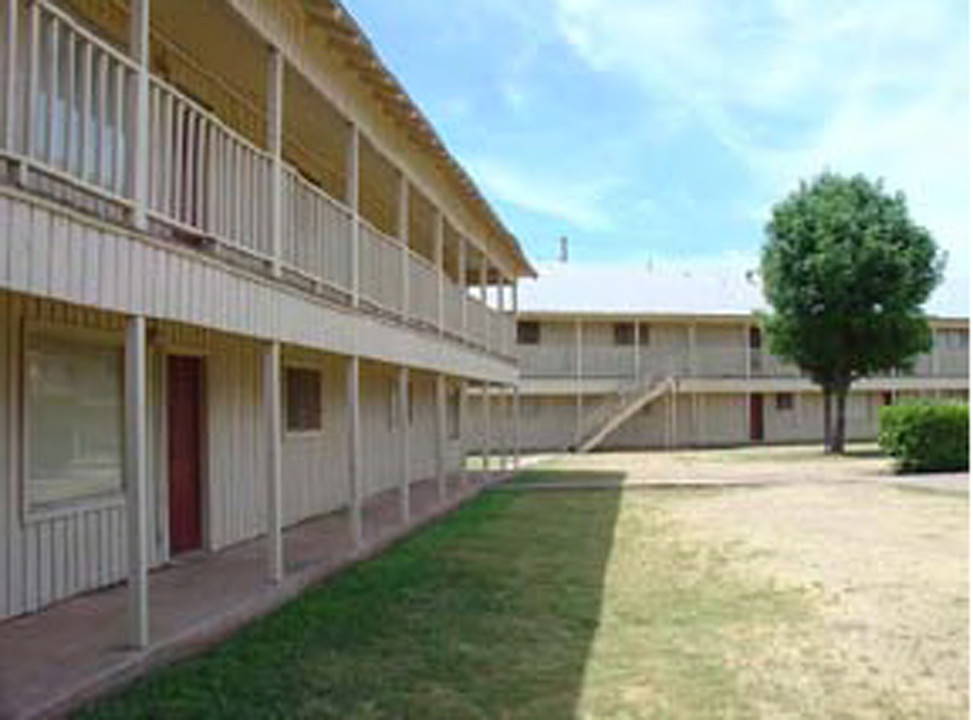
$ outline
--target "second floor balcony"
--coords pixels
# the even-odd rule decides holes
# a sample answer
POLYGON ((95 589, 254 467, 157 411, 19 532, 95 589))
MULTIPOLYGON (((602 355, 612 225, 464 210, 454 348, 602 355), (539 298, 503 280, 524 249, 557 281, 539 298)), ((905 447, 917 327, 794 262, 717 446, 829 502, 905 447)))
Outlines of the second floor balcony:
MULTIPOLYGON (((408 142, 408 132, 381 119, 363 128, 360 115, 372 100, 340 110, 338 101, 360 90, 357 75, 343 76, 331 38, 335 32, 308 18, 306 30, 328 52, 320 68, 300 68, 223 0, 167 0, 93 3, 14 0, 0 10, 5 36, 2 154, 9 163, 11 178, 23 187, 79 209, 194 248, 316 295, 509 358, 513 355, 512 298, 520 266, 495 228, 456 197, 450 180, 408 142), (346 96, 330 97, 321 90, 318 74, 330 62, 338 68, 333 75, 346 96), (142 49, 135 36, 138 8, 149 9, 142 49)), ((272 8, 304 11, 301 2, 287 2, 272 8)))

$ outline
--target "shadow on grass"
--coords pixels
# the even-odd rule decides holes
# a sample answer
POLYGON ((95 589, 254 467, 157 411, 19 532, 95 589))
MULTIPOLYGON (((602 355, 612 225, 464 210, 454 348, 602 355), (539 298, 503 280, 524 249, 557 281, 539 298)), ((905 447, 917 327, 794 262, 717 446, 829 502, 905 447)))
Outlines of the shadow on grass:
POLYGON ((603 485, 610 487, 614 486, 621 487, 627 477, 627 473, 616 471, 587 470, 582 471, 551 467, 539 467, 524 470, 515 474, 511 482, 515 485, 550 484, 566 485, 577 484, 603 485))
MULTIPOLYGON (((97 718, 438 718, 573 717, 577 711, 587 663, 601 616, 606 567, 612 548, 621 492, 582 496, 541 497, 533 494, 486 494, 432 528, 424 530, 380 557, 352 569, 256 623, 208 654, 149 676, 124 692, 83 711, 82 717, 97 718)), ((597 473, 601 478, 621 482, 622 473, 597 473)), ((555 471, 562 482, 574 473, 555 471)))

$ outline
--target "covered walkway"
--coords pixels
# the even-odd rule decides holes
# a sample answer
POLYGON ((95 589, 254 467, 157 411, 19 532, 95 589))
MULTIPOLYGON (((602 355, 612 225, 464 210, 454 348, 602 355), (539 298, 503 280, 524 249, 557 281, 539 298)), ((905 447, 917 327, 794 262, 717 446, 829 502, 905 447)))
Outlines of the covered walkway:
POLYGON ((505 473, 469 473, 448 478, 446 497, 440 501, 434 479, 412 483, 410 494, 411 518, 407 525, 402 522, 398 489, 372 497, 364 506, 364 543, 355 549, 347 513, 343 511, 316 518, 284 531, 286 574, 281 584, 268 583, 266 543, 262 537, 215 553, 199 553, 182 558, 150 574, 150 645, 144 650, 133 650, 126 646, 128 592, 124 584, 67 600, 44 611, 0 624, 0 720, 60 716, 89 698, 117 687, 149 668, 186 656, 218 641, 256 617, 269 612, 307 588, 355 562, 373 556, 418 528, 470 500, 485 486, 505 478, 505 473))

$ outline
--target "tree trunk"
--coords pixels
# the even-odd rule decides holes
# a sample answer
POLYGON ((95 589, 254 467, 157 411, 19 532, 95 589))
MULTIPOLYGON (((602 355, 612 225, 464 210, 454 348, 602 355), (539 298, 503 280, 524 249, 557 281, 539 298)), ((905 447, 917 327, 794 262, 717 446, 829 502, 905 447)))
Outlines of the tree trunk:
POLYGON ((832 452, 832 392, 830 387, 823 387, 823 394, 824 450, 827 455, 832 452))
POLYGON ((848 388, 842 388, 837 390, 835 394, 836 404, 836 419, 831 443, 832 447, 832 453, 837 454, 843 454, 845 449, 846 419, 846 404, 848 388))

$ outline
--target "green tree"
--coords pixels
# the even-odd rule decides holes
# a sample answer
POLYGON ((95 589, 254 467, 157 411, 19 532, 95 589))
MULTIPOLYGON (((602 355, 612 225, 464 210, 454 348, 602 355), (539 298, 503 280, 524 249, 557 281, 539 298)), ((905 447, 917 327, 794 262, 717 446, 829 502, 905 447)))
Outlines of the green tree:
POLYGON ((847 178, 827 171, 810 182, 802 181, 799 188, 773 207, 761 260, 762 289, 773 311, 763 319, 771 353, 798 365, 824 392, 824 439, 826 452, 844 452, 846 399, 851 385, 860 378, 897 369, 910 370, 918 354, 929 350, 932 338, 922 306, 941 279, 945 259, 928 231, 909 219, 904 194, 886 194, 880 181, 872 182, 860 175, 847 178))

